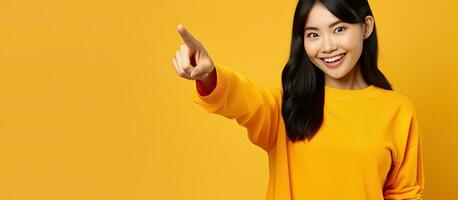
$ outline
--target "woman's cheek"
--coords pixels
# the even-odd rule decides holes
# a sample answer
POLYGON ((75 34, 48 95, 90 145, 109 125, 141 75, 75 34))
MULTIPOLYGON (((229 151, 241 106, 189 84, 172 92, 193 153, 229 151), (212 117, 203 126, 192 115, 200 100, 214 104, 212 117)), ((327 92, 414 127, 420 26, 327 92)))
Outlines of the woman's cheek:
POLYGON ((305 50, 308 56, 309 54, 309 57, 313 57, 313 55, 316 55, 317 50, 314 44, 310 43, 305 43, 305 50))
POLYGON ((358 49, 361 45, 362 47, 362 42, 363 42, 360 37, 360 33, 356 32, 351 32, 345 36, 343 41, 342 44, 343 47, 349 50, 354 49, 358 49))

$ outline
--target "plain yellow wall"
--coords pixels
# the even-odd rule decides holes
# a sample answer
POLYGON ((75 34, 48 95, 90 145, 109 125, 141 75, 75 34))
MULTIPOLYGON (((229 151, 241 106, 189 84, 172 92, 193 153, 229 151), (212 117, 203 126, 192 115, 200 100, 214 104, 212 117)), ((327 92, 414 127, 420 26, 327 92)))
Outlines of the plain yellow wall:
MULTIPOLYGON (((176 30, 177 24, 182 23, 204 44, 213 60, 249 76, 264 86, 279 86, 281 71, 288 58, 293 13, 297 1, 260 1, 162 0, 144 1, 136 0, 60 1, 56 0, 28 1, 1 0, 0 8, 0 199, 10 200, 19 199, 83 199, 87 200, 114 199, 197 199, 201 200, 230 199, 264 199, 267 187, 268 175, 267 154, 249 142, 245 130, 235 122, 219 116, 208 114, 190 100, 195 88, 194 82, 178 77, 172 66, 172 59, 182 42, 176 30)), ((458 5, 456 1, 426 1, 371 0, 371 5, 375 16, 380 46, 380 68, 398 91, 409 97, 415 104, 424 138, 424 156, 426 185, 424 199, 458 199, 456 187, 458 160, 458 105, 458 71, 456 62, 458 43, 458 5)))

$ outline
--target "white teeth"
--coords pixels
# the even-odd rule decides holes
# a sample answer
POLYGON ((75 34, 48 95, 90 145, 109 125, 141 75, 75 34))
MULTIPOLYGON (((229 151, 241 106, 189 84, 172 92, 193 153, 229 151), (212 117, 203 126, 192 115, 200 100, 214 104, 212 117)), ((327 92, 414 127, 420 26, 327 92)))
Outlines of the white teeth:
POLYGON ((344 55, 345 54, 341 54, 341 55, 330 58, 325 58, 324 61, 330 63, 330 62, 334 62, 341 59, 344 55))

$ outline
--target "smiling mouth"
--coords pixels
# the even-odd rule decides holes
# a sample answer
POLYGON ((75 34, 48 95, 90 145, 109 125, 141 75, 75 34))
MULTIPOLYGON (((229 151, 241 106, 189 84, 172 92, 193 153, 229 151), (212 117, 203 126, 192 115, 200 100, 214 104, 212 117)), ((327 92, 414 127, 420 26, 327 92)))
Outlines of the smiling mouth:
POLYGON ((340 54, 330 58, 319 58, 322 60, 327 63, 334 63, 339 61, 344 58, 344 57, 346 54, 347 53, 344 53, 340 54))

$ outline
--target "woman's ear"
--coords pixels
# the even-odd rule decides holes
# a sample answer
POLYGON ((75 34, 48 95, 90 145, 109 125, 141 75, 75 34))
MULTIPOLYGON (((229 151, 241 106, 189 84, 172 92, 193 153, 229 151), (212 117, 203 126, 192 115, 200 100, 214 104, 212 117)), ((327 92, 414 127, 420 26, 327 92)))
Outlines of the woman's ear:
POLYGON ((372 33, 374 25, 374 18, 371 16, 366 16, 365 18, 365 22, 363 27, 364 35, 364 39, 367 39, 372 33))

